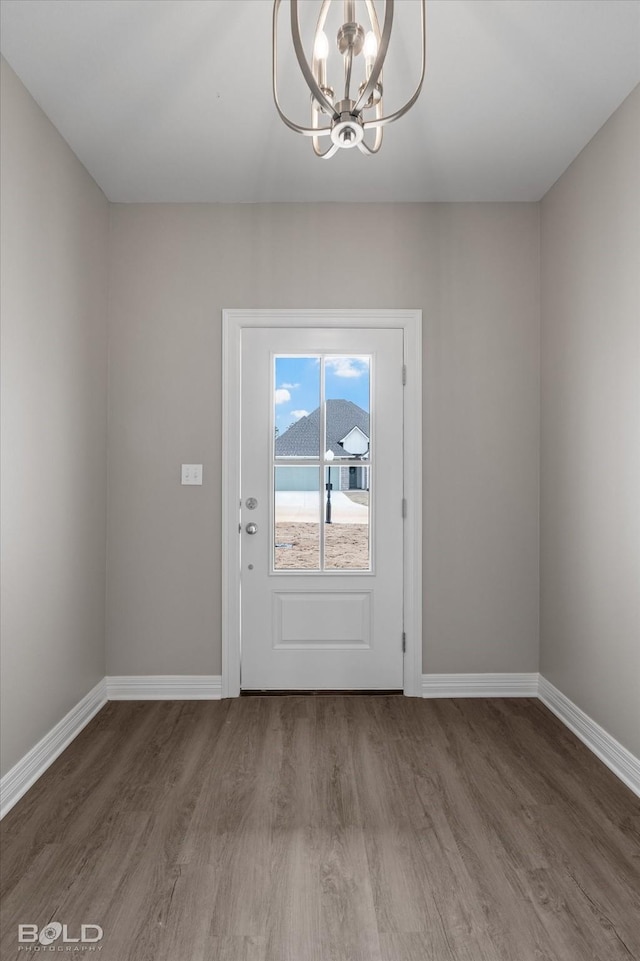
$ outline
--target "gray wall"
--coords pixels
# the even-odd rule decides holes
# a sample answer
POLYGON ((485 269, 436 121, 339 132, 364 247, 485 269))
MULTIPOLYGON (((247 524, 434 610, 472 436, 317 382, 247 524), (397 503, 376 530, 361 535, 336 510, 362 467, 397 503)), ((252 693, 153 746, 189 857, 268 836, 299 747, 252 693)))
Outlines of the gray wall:
POLYGON ((4 60, 1 65, 2 321, 1 397, 2 465, 2 680, 1 699, 2 770, 3 774, 43 736, 104 676, 106 453, 106 329, 109 208, 104 196, 4 60))
POLYGON ((637 756, 640 752, 640 88, 636 88, 542 201, 542 409, 541 506, 541 673, 637 756))
POLYGON ((112 208, 110 305, 109 515, 107 665, 108 674, 220 673, 221 313, 222 307, 420 307, 424 317, 424 668, 425 672, 538 671, 539 339, 539 210, 537 204, 355 205, 322 205, 117 205, 112 208), (204 463, 204 487, 180 487, 180 462, 204 463))

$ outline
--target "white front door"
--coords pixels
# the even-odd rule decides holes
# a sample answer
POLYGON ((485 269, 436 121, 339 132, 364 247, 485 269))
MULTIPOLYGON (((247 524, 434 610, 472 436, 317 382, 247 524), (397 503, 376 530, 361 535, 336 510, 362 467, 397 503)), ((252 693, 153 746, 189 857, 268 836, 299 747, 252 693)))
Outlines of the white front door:
POLYGON ((241 685, 243 690, 363 690, 403 688, 403 385, 403 333, 402 329, 268 328, 243 328, 241 346, 241 685))

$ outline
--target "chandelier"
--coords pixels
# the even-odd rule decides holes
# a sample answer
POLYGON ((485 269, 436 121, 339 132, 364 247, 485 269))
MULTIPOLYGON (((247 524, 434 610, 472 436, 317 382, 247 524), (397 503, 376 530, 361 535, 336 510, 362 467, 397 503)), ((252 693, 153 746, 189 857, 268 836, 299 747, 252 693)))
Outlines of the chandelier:
POLYGON ((311 138, 314 154, 323 159, 329 159, 341 148, 357 148, 366 155, 377 153, 382 143, 384 126, 402 117, 416 102, 423 84, 426 61, 426 0, 420 0, 421 30, 421 73, 415 92, 403 106, 385 117, 383 109, 383 68, 389 45, 394 15, 394 0, 385 0, 383 25, 381 30, 374 0, 360 0, 359 7, 366 10, 368 30, 356 20, 356 0, 336 0, 344 6, 344 21, 336 33, 337 48, 343 59, 344 78, 328 81, 329 40, 324 28, 333 0, 321 0, 315 31, 311 63, 305 54, 300 31, 299 0, 290 0, 291 36, 298 64, 311 94, 311 126, 302 126, 287 117, 280 104, 277 85, 278 63, 278 15, 282 0, 274 0, 273 17, 273 51, 272 74, 275 105, 281 118, 287 126, 298 133, 311 138), (323 137, 330 137, 330 145, 323 150, 320 142, 323 137), (369 130, 374 132, 372 137, 366 137, 369 130))

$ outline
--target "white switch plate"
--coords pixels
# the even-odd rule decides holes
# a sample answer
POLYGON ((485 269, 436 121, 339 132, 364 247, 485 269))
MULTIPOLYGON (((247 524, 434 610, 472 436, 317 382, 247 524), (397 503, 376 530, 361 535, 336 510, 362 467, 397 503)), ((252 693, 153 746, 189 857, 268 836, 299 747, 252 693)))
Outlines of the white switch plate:
POLYGON ((182 485, 202 485, 203 481, 203 464, 182 464, 181 481, 182 485))

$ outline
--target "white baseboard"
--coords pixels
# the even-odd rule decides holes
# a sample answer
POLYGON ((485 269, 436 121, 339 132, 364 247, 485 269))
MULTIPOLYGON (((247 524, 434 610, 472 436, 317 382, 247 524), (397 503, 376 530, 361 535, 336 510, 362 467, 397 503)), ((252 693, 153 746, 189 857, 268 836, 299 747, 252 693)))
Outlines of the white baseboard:
POLYGON ((421 692, 423 698, 509 697, 536 697, 538 692, 538 673, 494 673, 460 674, 423 674, 421 692))
MULTIPOLYGON (((149 676, 113 676, 104 678, 37 744, 0 780, 0 819, 7 813, 72 741, 108 700, 155 700, 220 699, 222 687, 220 675, 153 675, 149 676)), ((640 761, 548 681, 536 673, 509 674, 505 673, 488 674, 422 674, 422 696, 427 698, 504 697, 537 697, 621 780, 640 797, 640 761)))
POLYGON ((637 795, 640 796, 640 761, 544 677, 540 674, 539 679, 538 697, 607 767, 637 795))
POLYGON ((153 675, 149 676, 106 676, 107 700, 180 700, 203 699, 209 700, 221 698, 222 680, 220 675, 153 675))
POLYGON ((107 701, 105 678, 103 679, 25 755, 0 781, 0 820, 40 777, 104 705, 107 701))

